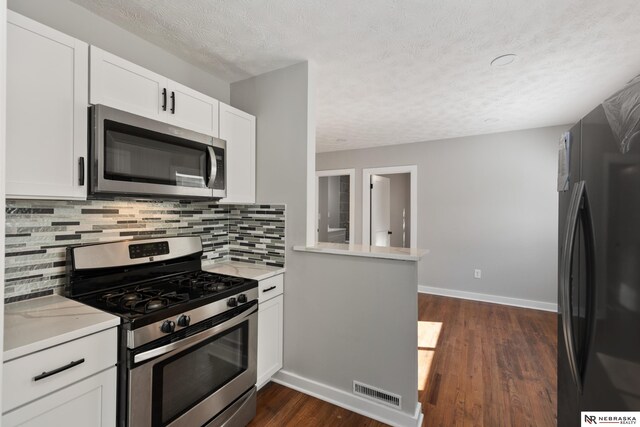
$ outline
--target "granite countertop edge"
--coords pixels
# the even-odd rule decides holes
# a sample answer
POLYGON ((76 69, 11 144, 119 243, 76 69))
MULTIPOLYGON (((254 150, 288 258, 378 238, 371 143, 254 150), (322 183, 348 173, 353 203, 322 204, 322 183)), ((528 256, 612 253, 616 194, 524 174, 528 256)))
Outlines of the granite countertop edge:
POLYGON ((285 273, 285 267, 278 267, 235 261, 224 261, 204 266, 203 267, 204 270, 212 272, 261 281, 277 275, 285 273))
POLYGON ((121 318, 58 295, 50 295, 5 305, 5 339, 3 357, 3 363, 34 353, 118 326, 121 318), (8 329, 13 327, 18 321, 29 322, 28 328, 21 331, 19 342, 14 347, 12 334, 8 329), (60 310, 65 313, 46 316, 47 306, 52 307, 48 310, 60 310), (86 316, 90 317, 82 326, 76 327, 77 319, 86 316), (37 331, 52 329, 51 335, 41 334, 37 331), (36 331, 31 338, 24 338, 29 335, 29 330, 36 331), (31 310, 30 307, 41 305, 40 309, 31 310), (42 317, 30 317, 35 315, 42 315, 42 317), (24 311, 19 310, 24 307, 24 311))
POLYGON ((424 249, 392 248, 358 245, 320 243, 313 246, 299 245, 293 246, 294 251, 338 255, 352 256, 385 259, 415 262, 420 261, 429 251, 424 249))

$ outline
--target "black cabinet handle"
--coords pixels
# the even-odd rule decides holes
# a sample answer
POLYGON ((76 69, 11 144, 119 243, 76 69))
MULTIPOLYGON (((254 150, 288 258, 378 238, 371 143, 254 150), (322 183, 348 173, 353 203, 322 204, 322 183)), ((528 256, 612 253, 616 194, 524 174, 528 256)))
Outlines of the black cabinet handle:
POLYGON ((41 373, 43 374, 38 375, 33 378, 34 381, 38 381, 54 375, 74 367, 79 365, 85 362, 84 358, 81 359, 76 361, 73 361, 66 365, 56 369, 46 372, 41 373))
POLYGON ((263 290, 263 293, 266 292, 276 289, 276 286, 271 286, 273 287, 270 287, 266 289, 263 290))
POLYGON ((165 111, 166 111, 167 107, 167 89, 165 88, 163 88, 162 95, 163 101, 162 106, 162 110, 165 111))
POLYGON ((79 185, 84 187, 85 183, 85 161, 84 157, 80 157, 79 160, 79 185))
POLYGON ((175 114, 176 104, 175 97, 175 93, 173 90, 171 93, 172 106, 171 109, 171 113, 174 114, 175 114))

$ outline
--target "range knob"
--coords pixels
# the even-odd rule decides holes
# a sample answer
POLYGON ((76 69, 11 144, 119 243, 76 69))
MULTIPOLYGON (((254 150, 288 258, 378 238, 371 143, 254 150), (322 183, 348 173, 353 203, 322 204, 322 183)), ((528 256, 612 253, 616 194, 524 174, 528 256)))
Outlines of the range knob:
POLYGON ((168 320, 167 320, 162 323, 160 330, 165 333, 170 333, 174 332, 175 328, 175 322, 168 320))
POLYGON ((236 298, 233 297, 228 299, 227 304, 230 307, 236 307, 238 303, 237 302, 236 298))
POLYGON ((239 294, 237 298, 238 303, 240 303, 242 304, 247 302, 247 298, 245 294, 239 294))
POLYGON ((184 314, 180 316, 177 321, 177 325, 181 327, 186 327, 190 325, 190 320, 191 320, 189 315, 184 315, 184 314))

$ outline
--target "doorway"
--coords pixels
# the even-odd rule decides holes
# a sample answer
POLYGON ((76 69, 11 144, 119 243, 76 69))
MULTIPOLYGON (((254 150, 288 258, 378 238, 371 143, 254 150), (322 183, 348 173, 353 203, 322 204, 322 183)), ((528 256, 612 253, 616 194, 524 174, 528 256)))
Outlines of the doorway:
POLYGON ((355 169, 345 169, 341 170, 316 171, 316 204, 317 208, 316 223, 316 241, 334 243, 353 243, 353 235, 352 228, 355 216, 355 169))
POLYGON ((364 245, 391 247, 416 248, 417 232, 417 166, 407 166, 363 169, 363 228, 362 233, 364 245))

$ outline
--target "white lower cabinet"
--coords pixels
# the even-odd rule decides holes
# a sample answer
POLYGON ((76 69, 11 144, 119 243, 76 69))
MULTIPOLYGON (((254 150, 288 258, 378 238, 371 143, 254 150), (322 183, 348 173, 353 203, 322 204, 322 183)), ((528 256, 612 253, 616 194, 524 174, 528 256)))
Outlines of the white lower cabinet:
POLYGON ((282 368, 283 360, 283 275, 282 274, 260 281, 259 286, 258 337, 257 386, 259 388, 266 384, 276 372, 282 368))
POLYGON ((91 426, 110 427, 116 425, 116 366, 73 384, 19 408, 3 416, 2 425, 6 427, 19 426, 40 427, 86 427, 91 426))
POLYGON ((6 427, 11 426, 66 426, 99 427, 114 426, 116 422, 116 387, 117 333, 116 327, 89 335, 8 361, 3 364, 2 393, 2 425, 6 427))

